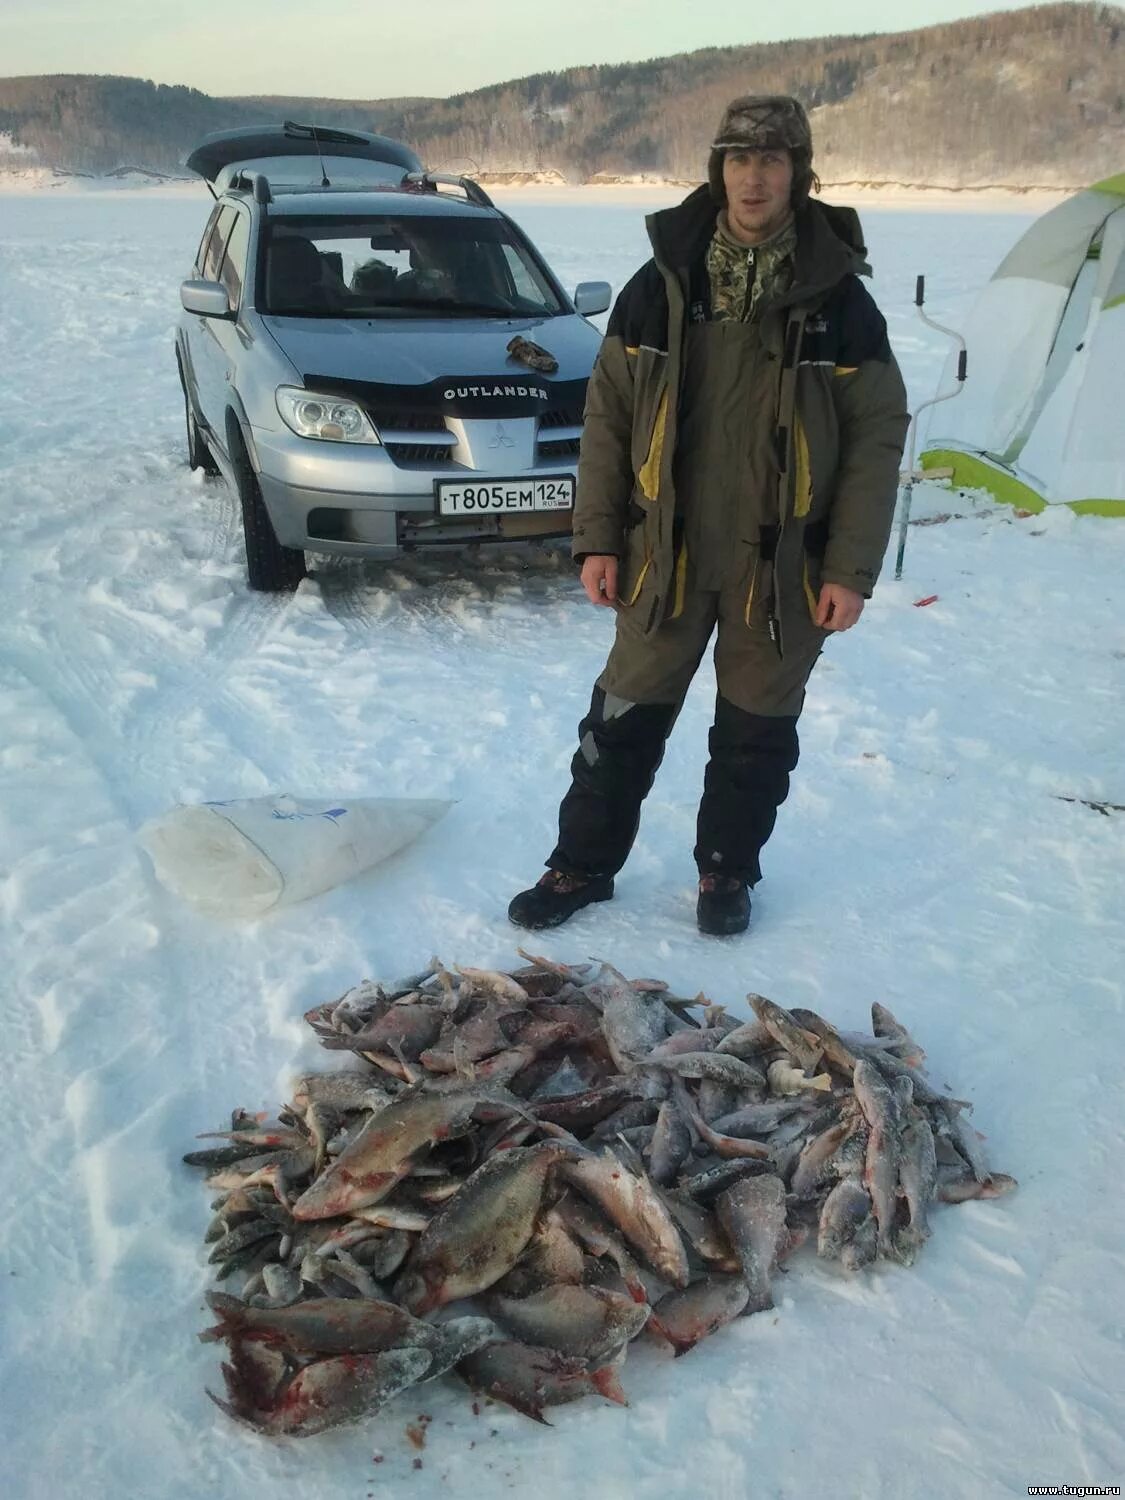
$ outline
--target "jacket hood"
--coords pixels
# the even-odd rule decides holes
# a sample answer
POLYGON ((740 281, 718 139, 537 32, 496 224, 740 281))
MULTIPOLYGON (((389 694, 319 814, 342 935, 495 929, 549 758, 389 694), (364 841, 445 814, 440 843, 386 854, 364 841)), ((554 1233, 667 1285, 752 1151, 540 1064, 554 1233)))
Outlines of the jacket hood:
MULTIPOLYGON (((782 307, 821 297, 849 274, 870 275, 859 217, 854 209, 811 200, 796 212, 797 244, 793 284, 781 300, 782 307)), ((657 264, 666 271, 687 273, 703 256, 716 227, 717 207, 706 184, 693 191, 680 205, 647 216, 646 224, 657 264)))

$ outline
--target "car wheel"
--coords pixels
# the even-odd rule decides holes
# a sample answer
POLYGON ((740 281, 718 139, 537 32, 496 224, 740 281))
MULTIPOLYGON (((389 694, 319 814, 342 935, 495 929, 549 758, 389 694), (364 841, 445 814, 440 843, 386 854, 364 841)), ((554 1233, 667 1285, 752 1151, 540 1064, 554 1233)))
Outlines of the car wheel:
POLYGON ((187 447, 189 468, 193 471, 201 468, 206 475, 213 477, 219 475, 220 471, 200 430, 188 392, 182 369, 177 361, 184 400, 187 447))
POLYGON ((231 442, 231 455, 235 470, 242 513, 246 552, 248 582, 251 589, 264 592, 284 592, 294 590, 306 575, 304 550, 288 548, 279 543, 262 496, 260 487, 240 436, 231 442))

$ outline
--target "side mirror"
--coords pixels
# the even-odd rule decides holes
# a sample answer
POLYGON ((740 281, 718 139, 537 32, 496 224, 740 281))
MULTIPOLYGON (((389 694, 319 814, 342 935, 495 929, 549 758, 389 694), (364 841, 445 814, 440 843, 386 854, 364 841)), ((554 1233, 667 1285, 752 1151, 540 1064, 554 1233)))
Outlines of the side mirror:
POLYGON ((231 313, 229 295, 226 287, 218 282, 199 279, 193 279, 182 282, 180 290, 181 302, 184 309, 188 312, 211 317, 229 317, 231 313))
POLYGON ((578 313, 583 316, 590 316, 604 312, 609 308, 612 296, 612 288, 608 282, 583 282, 576 287, 573 300, 578 313))

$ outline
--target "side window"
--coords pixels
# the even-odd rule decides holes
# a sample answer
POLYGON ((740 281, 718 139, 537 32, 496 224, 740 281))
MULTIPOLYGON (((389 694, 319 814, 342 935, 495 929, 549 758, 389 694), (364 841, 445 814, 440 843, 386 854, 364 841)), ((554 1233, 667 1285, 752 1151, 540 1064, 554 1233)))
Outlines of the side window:
POLYGON ((245 213, 238 213, 228 239, 219 277, 228 290, 231 308, 239 307, 245 274, 249 234, 249 216, 245 213))
POLYGON ((206 280, 217 281, 226 243, 236 216, 236 211, 231 205, 224 205, 207 245, 204 261, 203 276, 206 280))
POLYGON ((193 267, 201 274, 204 263, 205 252, 209 239, 217 221, 221 210, 221 204, 216 203, 212 209, 203 232, 193 267))

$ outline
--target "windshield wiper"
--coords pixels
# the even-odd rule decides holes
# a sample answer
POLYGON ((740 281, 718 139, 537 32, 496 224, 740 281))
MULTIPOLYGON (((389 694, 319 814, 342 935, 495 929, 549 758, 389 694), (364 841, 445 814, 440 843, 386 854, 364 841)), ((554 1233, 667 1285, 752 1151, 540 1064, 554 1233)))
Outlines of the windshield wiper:
MULTIPOLYGON (((362 304, 365 309, 382 312, 392 312, 399 310, 418 312, 433 311, 445 313, 463 314, 510 319, 529 316, 510 307, 500 307, 492 304, 461 301, 448 297, 425 299, 404 299, 362 304)), ((536 316, 545 315, 545 311, 536 316)))

